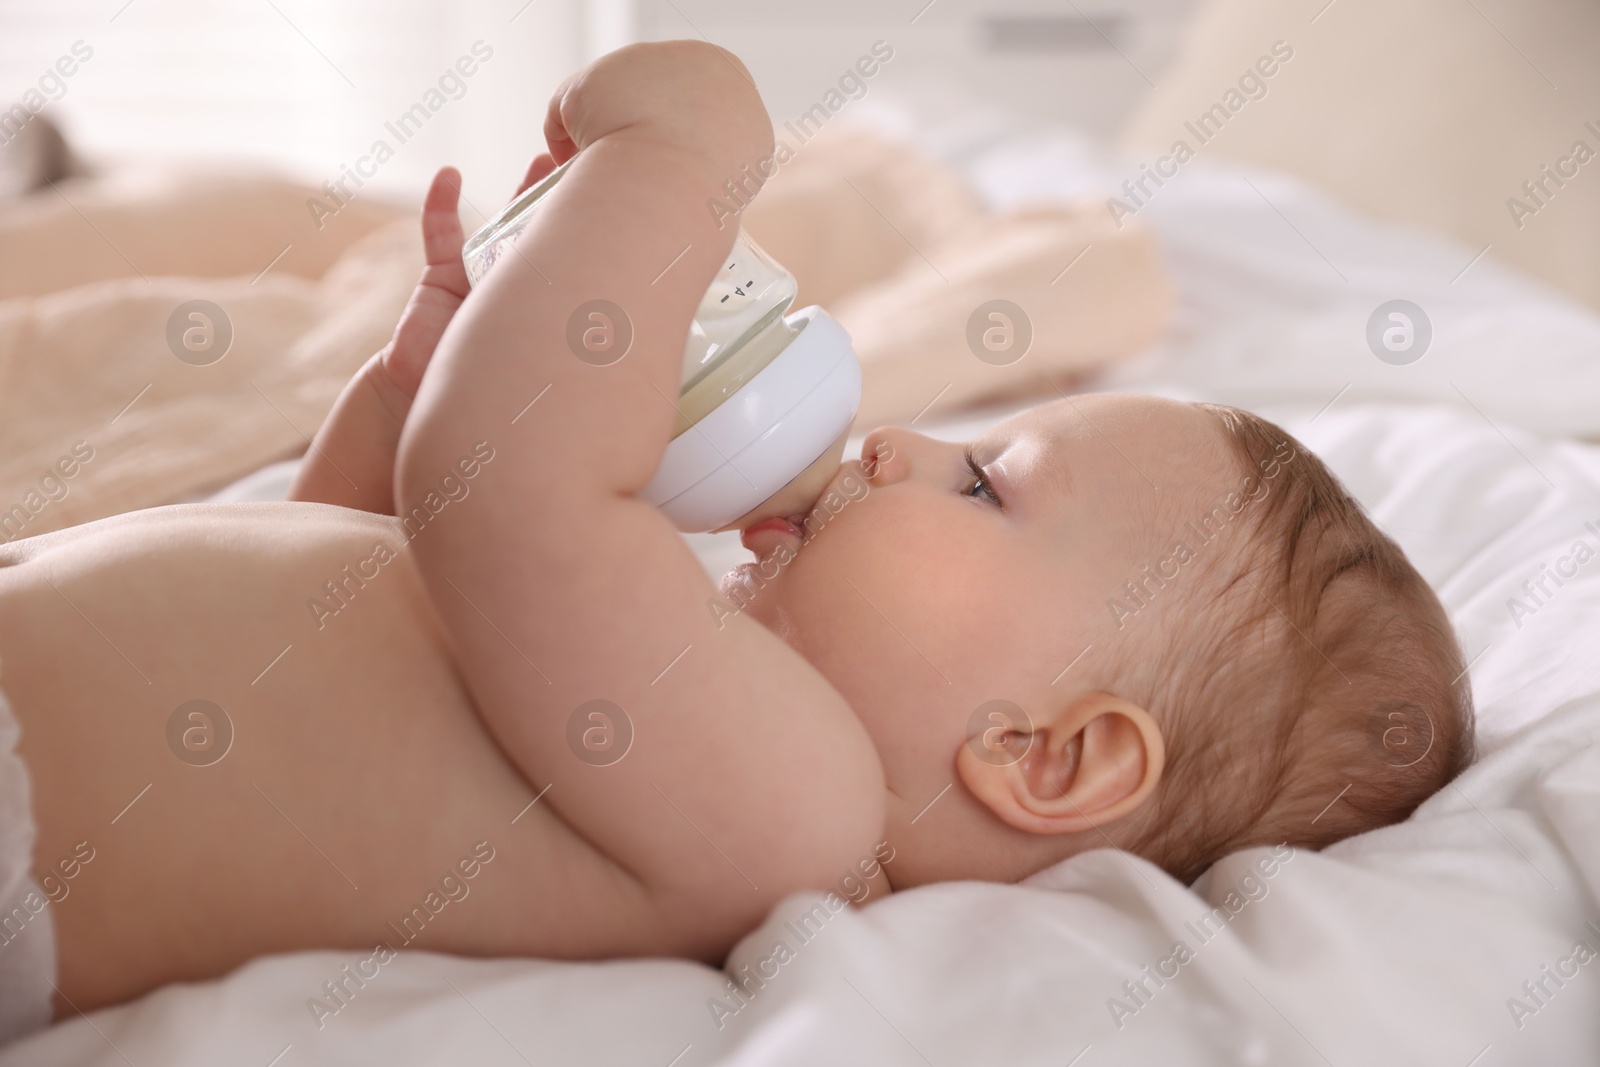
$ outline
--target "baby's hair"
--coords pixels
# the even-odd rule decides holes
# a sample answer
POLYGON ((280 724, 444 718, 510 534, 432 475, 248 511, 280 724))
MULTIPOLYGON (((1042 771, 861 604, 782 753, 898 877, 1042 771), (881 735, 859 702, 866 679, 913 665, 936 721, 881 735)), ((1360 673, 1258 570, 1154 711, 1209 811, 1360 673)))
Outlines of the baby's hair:
POLYGON ((1144 841, 1132 847, 1187 883, 1227 853, 1249 846, 1285 843, 1317 849, 1349 836, 1403 820, 1471 763, 1474 753, 1472 704, 1463 656, 1443 606, 1397 544, 1379 529, 1321 460, 1279 427, 1251 413, 1216 405, 1197 405, 1217 418, 1242 475, 1255 481, 1254 494, 1243 500, 1240 533, 1204 585, 1182 602, 1147 706, 1163 725, 1167 764, 1144 841))

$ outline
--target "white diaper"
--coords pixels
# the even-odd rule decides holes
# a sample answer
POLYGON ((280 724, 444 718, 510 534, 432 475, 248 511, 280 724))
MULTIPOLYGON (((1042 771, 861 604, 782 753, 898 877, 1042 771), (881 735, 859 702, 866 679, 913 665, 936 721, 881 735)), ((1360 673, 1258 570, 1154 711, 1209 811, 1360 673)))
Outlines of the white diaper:
POLYGON ((48 900, 31 874, 36 827, 32 814, 28 769, 14 750, 21 730, 4 694, 0 690, 0 1045, 10 1042, 50 1025, 52 995, 57 974, 55 938, 48 900))

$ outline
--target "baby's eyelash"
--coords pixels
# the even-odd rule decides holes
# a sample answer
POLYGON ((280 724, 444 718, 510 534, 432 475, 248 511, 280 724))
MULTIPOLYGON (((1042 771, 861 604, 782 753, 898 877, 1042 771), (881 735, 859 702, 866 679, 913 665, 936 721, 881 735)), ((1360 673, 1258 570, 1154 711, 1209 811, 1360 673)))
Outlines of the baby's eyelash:
POLYGON ((988 477, 977 462, 971 447, 965 450, 965 458, 967 467, 972 476, 972 481, 964 491, 963 495, 971 496, 974 491, 981 488, 995 505, 1003 508, 1004 506, 988 477))

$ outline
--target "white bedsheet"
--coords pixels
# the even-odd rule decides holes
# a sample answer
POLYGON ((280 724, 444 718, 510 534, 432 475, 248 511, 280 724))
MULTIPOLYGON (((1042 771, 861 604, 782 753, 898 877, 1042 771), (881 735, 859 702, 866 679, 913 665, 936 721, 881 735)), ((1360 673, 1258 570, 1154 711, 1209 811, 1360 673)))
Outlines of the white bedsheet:
MULTIPOLYGON (((743 1007, 726 993, 724 973, 674 960, 595 964, 471 960, 407 951, 319 1029, 305 1002, 355 953, 302 953, 259 960, 218 982, 163 989, 136 1003, 66 1023, 0 1054, 0 1067, 24 1064, 632 1064, 1001 1064, 1091 1067, 1107 1064, 1600 1064, 1600 957, 1579 964, 1578 941, 1600 953, 1600 673, 1600 448, 1560 441, 1561 435, 1600 435, 1600 318, 1484 259, 1457 277, 1477 252, 1362 222, 1288 182, 1211 170, 1199 160, 1146 209, 1167 241, 1184 304, 1176 340, 1117 378, 1119 386, 1245 404, 1279 419, 1324 456, 1439 590, 1470 655, 1484 759, 1404 823, 1258 869, 1270 849, 1225 858, 1191 890, 1144 863, 1109 849, 1081 855, 1014 887, 968 883, 922 888, 832 916, 803 944, 786 924, 822 898, 792 898, 738 947, 729 969, 758 965, 781 938, 795 953, 743 1007), (1419 302, 1435 322, 1434 349, 1412 367, 1388 367, 1366 350, 1362 328, 1373 306, 1396 296, 1419 302), (1583 541, 1597 555, 1535 606, 1521 587, 1583 541), (1180 940, 1193 958, 1169 963, 1180 940)), ((1097 179, 1080 146, 1035 138, 992 145, 970 162, 997 202, 1082 187, 1097 179)), ((738 554, 725 537, 695 539, 710 567, 738 554)), ((953 435, 995 416, 990 413, 931 429, 953 435)), ((250 493, 273 492, 265 474, 250 493)))

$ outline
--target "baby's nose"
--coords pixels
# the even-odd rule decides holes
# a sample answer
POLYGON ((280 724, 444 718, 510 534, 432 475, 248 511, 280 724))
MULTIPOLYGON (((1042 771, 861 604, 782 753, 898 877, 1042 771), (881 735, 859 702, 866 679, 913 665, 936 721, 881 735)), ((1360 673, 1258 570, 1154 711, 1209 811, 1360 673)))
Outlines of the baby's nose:
POLYGON ((912 467, 912 458, 921 443, 931 443, 931 439, 910 430, 893 427, 881 427, 870 432, 863 441, 861 457, 864 472, 872 482, 882 484, 899 480, 910 474, 912 467))

